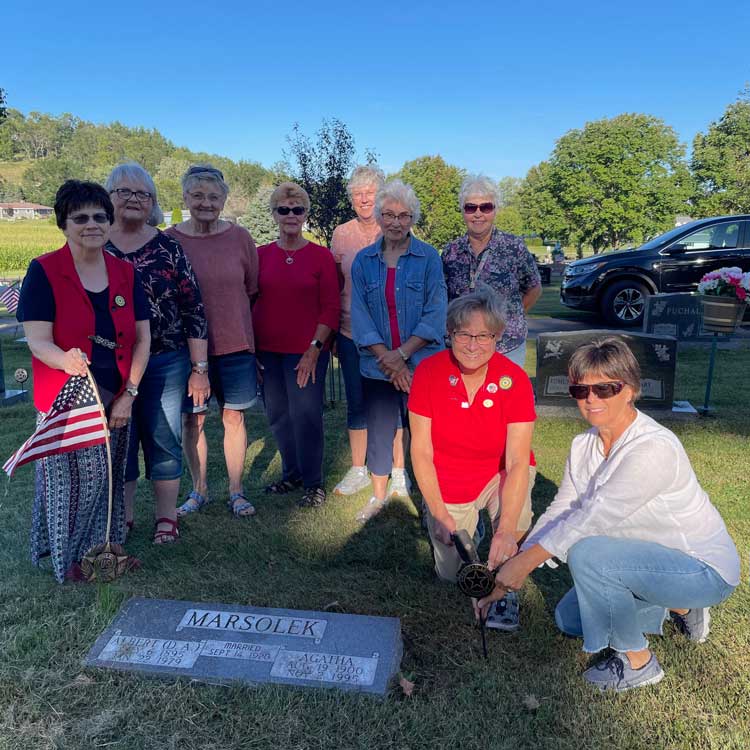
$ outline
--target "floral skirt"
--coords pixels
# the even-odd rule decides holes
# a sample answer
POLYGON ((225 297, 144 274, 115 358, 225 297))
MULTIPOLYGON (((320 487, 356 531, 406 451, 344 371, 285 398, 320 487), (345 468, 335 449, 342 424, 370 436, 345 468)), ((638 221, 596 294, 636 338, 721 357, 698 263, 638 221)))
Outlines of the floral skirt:
MULTIPOLYGON (((108 475, 106 446, 102 444, 36 460, 35 493, 32 517, 31 542, 31 560, 37 566, 42 558, 50 555, 55 577, 58 582, 64 582, 66 572, 94 546, 105 543, 108 512, 108 475)), ((113 474, 113 508, 109 541, 122 544, 125 537, 124 476, 129 430, 128 426, 111 431, 110 438, 113 474)))

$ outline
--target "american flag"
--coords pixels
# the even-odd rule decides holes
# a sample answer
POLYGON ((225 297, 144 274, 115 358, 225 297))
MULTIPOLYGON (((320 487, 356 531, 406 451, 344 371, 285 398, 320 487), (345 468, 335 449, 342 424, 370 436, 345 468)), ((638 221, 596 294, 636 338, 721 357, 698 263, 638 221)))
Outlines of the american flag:
POLYGON ((105 443, 107 432, 93 388, 87 377, 72 376, 65 383, 49 411, 35 431, 5 463, 2 468, 10 477, 18 466, 54 454, 60 454, 81 448, 105 443))
POLYGON ((19 305, 20 297, 20 292, 17 285, 13 284, 5 289, 5 290, 0 296, 0 304, 2 304, 6 307, 8 312, 12 314, 16 312, 19 305))

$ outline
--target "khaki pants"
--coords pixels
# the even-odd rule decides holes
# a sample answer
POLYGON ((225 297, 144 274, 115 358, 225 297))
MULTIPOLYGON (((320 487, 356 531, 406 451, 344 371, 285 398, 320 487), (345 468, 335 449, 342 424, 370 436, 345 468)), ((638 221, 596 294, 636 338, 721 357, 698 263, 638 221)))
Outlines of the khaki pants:
MULTIPOLYGON (((474 501, 460 504, 445 503, 446 509, 455 521, 457 529, 465 529, 471 537, 475 532, 478 522, 480 510, 487 509, 491 520, 493 532, 497 529, 501 513, 501 493, 506 474, 502 472, 493 477, 474 501)), ((436 522, 427 508, 426 520, 433 549, 436 573, 440 579, 450 582, 455 582, 457 573, 462 563, 455 546, 444 544, 437 539, 435 531, 436 522)), ((536 467, 530 465, 528 492, 517 525, 517 531, 526 532, 531 526, 533 515, 531 503, 531 496, 536 474, 536 467)))

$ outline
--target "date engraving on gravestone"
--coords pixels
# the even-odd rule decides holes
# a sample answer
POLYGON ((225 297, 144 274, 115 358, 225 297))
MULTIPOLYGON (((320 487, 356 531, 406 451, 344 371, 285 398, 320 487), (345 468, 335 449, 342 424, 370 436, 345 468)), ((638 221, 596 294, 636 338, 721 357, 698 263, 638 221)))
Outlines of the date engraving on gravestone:
POLYGON ((186 611, 177 627, 178 632, 186 628, 201 628, 206 629, 270 635, 289 636, 319 640, 324 636, 327 620, 268 615, 259 615, 237 612, 195 609, 190 608, 186 611))
POLYGON ((361 657, 333 654, 282 650, 277 657, 271 670, 271 676, 350 685, 372 685, 374 681, 379 657, 361 657))
POLYGON ((200 656, 205 657, 228 658, 271 663, 275 660, 281 648, 277 646, 267 646, 262 644, 209 640, 205 640, 200 656))
POLYGON ((97 659, 104 661, 135 664, 146 664, 181 669, 189 669, 193 667, 197 659, 201 654, 203 643, 168 639, 147 638, 136 636, 115 635, 109 640, 97 659))

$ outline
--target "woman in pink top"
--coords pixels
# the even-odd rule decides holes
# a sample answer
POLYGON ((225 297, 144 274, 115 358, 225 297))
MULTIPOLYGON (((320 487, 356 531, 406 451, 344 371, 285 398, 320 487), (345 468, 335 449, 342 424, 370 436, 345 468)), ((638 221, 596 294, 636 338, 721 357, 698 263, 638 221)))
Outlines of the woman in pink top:
MULTIPOLYGON (((257 512, 243 492, 242 476, 247 445, 244 411, 256 402, 257 381, 251 304, 257 292, 258 258, 255 245, 247 230, 220 218, 229 190, 221 171, 206 163, 190 166, 182 179, 183 197, 190 213, 190 219, 168 229, 167 233, 179 241, 191 264, 201 290, 208 327, 208 361, 192 361, 193 373, 208 373, 211 391, 219 403, 224 430, 224 452, 229 480, 229 508, 236 518, 251 516, 257 512)), ((180 516, 199 511, 209 500, 207 484, 207 444, 204 432, 207 405, 194 405, 190 398, 184 408, 183 442, 193 481, 193 489, 178 510, 180 516)))
MULTIPOLYGON (((352 338, 351 321, 351 269, 355 256, 360 250, 373 244, 381 235, 381 229, 375 218, 375 195, 385 182, 383 172, 376 167, 368 165, 355 167, 346 188, 357 217, 335 228, 333 235, 331 247, 344 283, 341 295, 341 320, 336 342, 336 350, 344 380, 347 403, 347 426, 352 459, 352 465, 333 490, 336 495, 353 495, 371 484, 366 464, 367 434, 367 424, 358 350, 352 338)), ((408 500, 410 483, 404 467, 403 430, 400 426, 393 444, 393 465, 388 493, 389 497, 401 497, 408 500)))
POLYGON ((306 190, 287 181, 276 188, 270 197, 270 207, 280 232, 279 240, 259 248, 259 295, 253 311, 259 358, 263 374, 263 389, 267 417, 282 458, 283 478, 265 489, 272 494, 284 494, 303 486, 304 492, 299 504, 303 507, 317 507, 325 501, 322 471, 323 449, 323 406, 325 375, 329 358, 328 343, 331 333, 338 328, 340 315, 339 286, 335 263, 329 250, 306 239, 301 232, 311 203, 306 190))

